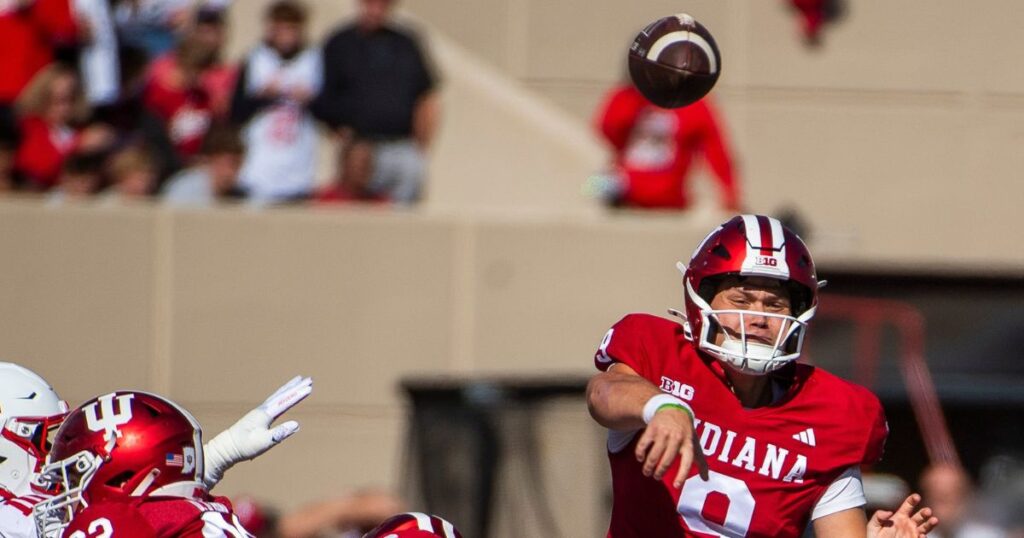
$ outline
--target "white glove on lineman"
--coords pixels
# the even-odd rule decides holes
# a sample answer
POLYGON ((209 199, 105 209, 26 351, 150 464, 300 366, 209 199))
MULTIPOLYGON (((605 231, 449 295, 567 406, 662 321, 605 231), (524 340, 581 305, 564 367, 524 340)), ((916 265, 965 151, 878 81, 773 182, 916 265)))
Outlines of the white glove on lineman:
POLYGON ((280 388, 255 409, 249 412, 234 424, 204 445, 204 482, 208 488, 213 488, 221 479, 226 471, 238 462, 250 460, 262 454, 299 430, 299 424, 295 421, 287 421, 271 429, 271 423, 286 411, 306 398, 312 392, 312 378, 297 376, 280 388))

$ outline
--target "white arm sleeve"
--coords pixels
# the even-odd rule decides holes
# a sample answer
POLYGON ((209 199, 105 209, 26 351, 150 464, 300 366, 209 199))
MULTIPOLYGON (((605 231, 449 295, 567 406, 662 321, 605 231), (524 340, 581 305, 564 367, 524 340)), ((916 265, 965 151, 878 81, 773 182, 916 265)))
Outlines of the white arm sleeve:
POLYGON ((831 484, 816 504, 812 512, 811 519, 814 520, 835 513, 852 508, 863 507, 866 503, 860 470, 858 466, 854 466, 847 469, 835 480, 831 484))

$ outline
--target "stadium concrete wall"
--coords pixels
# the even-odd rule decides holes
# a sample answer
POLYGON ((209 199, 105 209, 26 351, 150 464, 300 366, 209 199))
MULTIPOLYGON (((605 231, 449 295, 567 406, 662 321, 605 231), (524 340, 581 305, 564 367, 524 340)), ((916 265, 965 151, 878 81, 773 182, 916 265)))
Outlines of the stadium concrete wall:
MULTIPOLYGON (((969 10, 955 0, 899 2, 848 2, 847 18, 824 32, 824 46, 813 51, 802 46, 795 19, 784 2, 695 0, 684 7, 713 31, 723 52, 723 76, 714 93, 737 152, 747 209, 761 213, 793 208, 805 218, 817 236, 818 248, 863 264, 880 255, 912 262, 923 251, 943 261, 972 264, 982 270, 1016 271, 1022 255, 1013 234, 997 232, 1015 228, 1017 208, 1024 195, 1024 183, 1017 177, 1024 166, 1024 72, 1018 69, 1024 50, 1020 11, 1013 2, 1000 0, 969 10)), ((588 126, 604 91, 622 76, 626 43, 648 21, 681 9, 677 1, 649 0, 643 2, 510 0, 410 0, 400 3, 405 21, 412 21, 428 39, 443 78, 444 122, 434 150, 427 206, 450 210, 572 214, 594 213, 598 202, 582 193, 584 181, 606 161, 588 126)), ((232 53, 236 57, 258 38, 262 1, 247 2, 232 9, 232 53)), ((313 34, 317 39, 352 12, 354 0, 314 0, 313 34)), ((698 207, 707 208, 717 204, 717 190, 707 181, 697 181, 698 207)))

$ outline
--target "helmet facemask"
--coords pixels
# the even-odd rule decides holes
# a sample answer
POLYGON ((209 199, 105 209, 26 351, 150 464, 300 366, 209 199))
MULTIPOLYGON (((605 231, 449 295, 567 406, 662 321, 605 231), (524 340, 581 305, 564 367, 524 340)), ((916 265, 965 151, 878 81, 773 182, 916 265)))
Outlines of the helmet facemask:
POLYGON ((808 323, 815 313, 814 307, 804 311, 797 316, 752 310, 732 309, 713 309, 706 299, 693 290, 688 281, 685 289, 691 301, 699 308, 701 319, 699 334, 690 334, 691 338, 697 345, 699 349, 720 360, 739 372, 752 375, 764 375, 775 371, 800 357, 808 323), (779 328, 777 333, 771 336, 771 342, 764 342, 747 334, 748 321, 754 317, 777 319, 779 328), (737 327, 739 330, 727 330, 726 327, 737 327), (721 343, 716 342, 721 334, 721 343))
POLYGON ((60 493, 34 506, 33 515, 39 536, 43 538, 56 538, 69 524, 74 514, 89 505, 84 493, 102 463, 102 458, 87 451, 81 451, 70 457, 45 465, 40 476, 41 481, 60 493))
POLYGON ((23 469, 0 470, 0 473, 12 473, 6 480, 30 482, 31 488, 44 493, 46 489, 38 481, 38 473, 41 471, 52 442, 53 437, 66 415, 66 411, 55 415, 34 417, 24 416, 16 416, 8 418, 0 433, 0 443, 5 443, 9 447, 13 444, 12 452, 0 461, 17 458, 23 462, 23 469))

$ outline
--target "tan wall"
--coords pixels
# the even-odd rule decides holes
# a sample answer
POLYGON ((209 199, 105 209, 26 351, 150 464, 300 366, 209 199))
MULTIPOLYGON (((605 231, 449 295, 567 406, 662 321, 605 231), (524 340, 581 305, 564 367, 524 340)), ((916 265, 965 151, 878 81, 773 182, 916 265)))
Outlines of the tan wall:
MULTIPOLYGON (((110 389, 141 388, 165 393, 195 412, 211 435, 225 427, 297 372, 315 377, 315 394, 293 413, 303 430, 284 446, 226 479, 220 493, 253 492, 287 507, 373 483, 401 488, 406 409, 396 384, 403 376, 509 374, 590 373, 592 351, 608 326, 630 310, 661 312, 680 301, 674 264, 704 234, 707 223, 625 217, 618 220, 479 217, 373 209, 252 211, 244 208, 180 213, 159 207, 48 207, 33 201, 0 200, 0 357, 37 369, 73 404, 110 389)), ((583 526, 584 536, 598 534, 605 518, 598 511, 606 485, 601 436, 580 402, 554 406, 541 430, 551 492, 583 526)), ((504 502, 521 503, 522 483, 512 480, 499 493, 504 502)), ((500 520, 497 525, 510 528, 522 522, 500 520)))
MULTIPOLYGON (((850 2, 848 19, 825 33, 825 47, 809 52, 798 41, 795 21, 782 2, 694 0, 684 7, 712 29, 723 52, 724 72, 716 93, 738 154, 748 209, 767 212, 794 206, 812 223, 822 249, 867 266, 876 256, 902 258, 904 264, 928 257, 940 266, 964 262, 1014 271, 1024 256, 1013 234, 992 231, 1014 228, 1018 202, 1024 198, 1020 144, 1024 114, 1024 72, 1017 68, 1024 54, 1023 13, 1010 1, 993 1, 967 9, 958 1, 850 2)), ((429 37, 445 80, 445 123, 433 155, 429 208, 464 211, 575 213, 593 211, 595 203, 579 194, 585 177, 601 166, 600 146, 588 132, 588 124, 603 92, 620 76, 625 44, 645 22, 680 9, 678 2, 647 0, 639 3, 608 0, 433 0, 426 2, 411 0, 401 3, 405 16, 412 16, 429 37)), ((260 1, 245 1, 245 11, 236 6, 233 50, 241 51, 256 38, 260 1)), ((352 11, 353 0, 315 0, 314 32, 317 36, 352 11)), ((715 205, 717 191, 699 180, 699 204, 715 205)))

